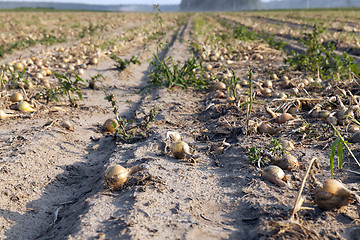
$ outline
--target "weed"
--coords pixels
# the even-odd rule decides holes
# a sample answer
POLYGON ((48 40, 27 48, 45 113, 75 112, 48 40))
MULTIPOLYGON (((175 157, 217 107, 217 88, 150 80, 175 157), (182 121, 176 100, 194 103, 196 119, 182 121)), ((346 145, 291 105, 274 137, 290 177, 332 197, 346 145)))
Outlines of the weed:
MULTIPOLYGON (((45 45, 51 46, 55 44, 56 43, 61 43, 66 41, 66 37, 65 36, 58 38, 56 36, 47 34, 44 34, 43 38, 39 40, 39 43, 45 45)), ((34 44, 35 46, 35 41, 34 44)))
POLYGON ((43 92, 40 92, 35 95, 35 99, 41 99, 39 98, 46 100, 47 105, 50 101, 52 101, 59 102, 59 95, 61 95, 61 93, 58 87, 53 87, 55 88, 45 88, 43 92))
POLYGON ((256 147, 251 147, 248 152, 249 154, 249 159, 248 157, 249 162, 253 165, 257 165, 259 168, 266 163, 266 159, 263 156, 262 150, 256 147))
POLYGON ((103 75, 99 74, 92 76, 90 76, 90 80, 87 81, 88 83, 89 88, 93 89, 97 89, 98 88, 97 83, 97 82, 101 82, 101 79, 104 79, 103 75))
POLYGON ((115 115, 117 119, 118 113, 119 108, 118 103, 115 98, 114 94, 107 94, 105 90, 103 88, 104 95, 105 93, 105 97, 104 99, 111 103, 111 104, 113 108, 113 112, 115 115))
POLYGON ((360 163, 359 162, 351 150, 348 145, 348 142, 344 140, 344 139, 340 133, 335 127, 333 124, 330 124, 336 133, 338 137, 336 138, 331 147, 330 158, 330 164, 331 178, 333 178, 333 164, 335 155, 335 151, 337 151, 338 161, 338 168, 341 169, 342 169, 343 165, 343 145, 345 146, 348 151, 359 167, 360 167, 360 163))
POLYGON ((155 29, 157 29, 157 32, 162 32, 162 28, 163 20, 161 16, 161 11, 159 7, 159 4, 154 4, 153 7, 153 12, 155 13, 154 17, 155 25, 155 29))
POLYGON ((279 50, 283 49, 285 47, 286 43, 282 40, 277 39, 271 34, 264 34, 263 36, 264 40, 268 43, 269 47, 279 50))
POLYGON ((340 137, 336 138, 331 147, 330 158, 330 164, 331 178, 333 178, 333 165, 335 154, 336 150, 337 151, 338 161, 338 168, 341 169, 342 169, 343 165, 343 146, 344 142, 342 141, 340 137))
POLYGON ((119 70, 121 71, 125 69, 132 63, 132 64, 136 64, 141 65, 141 63, 138 59, 138 57, 132 56, 131 59, 125 59, 123 60, 119 57, 114 54, 113 54, 109 57, 115 62, 114 66, 119 70))
POLYGON ((234 29, 233 32, 233 36, 238 39, 240 40, 247 41, 251 40, 255 40, 259 38, 259 35, 255 32, 248 29, 247 27, 237 24, 234 29))
POLYGON ((75 79, 71 81, 71 77, 70 75, 68 76, 57 73, 55 73, 55 76, 58 80, 60 85, 58 89, 60 94, 64 94, 67 95, 69 101, 72 106, 76 106, 76 102, 82 99, 82 94, 80 90, 81 90, 79 86, 84 80, 77 75, 75 75, 75 79), (72 95, 75 94, 75 96, 72 95))
POLYGON ((269 152, 274 156, 285 156, 283 155, 288 154, 288 152, 284 149, 282 145, 277 138, 273 137, 272 138, 270 143, 271 147, 269 148, 269 152))
POLYGON ((93 36, 95 34, 96 30, 97 30, 101 27, 97 25, 95 25, 90 21, 88 26, 84 26, 82 30, 79 34, 79 38, 83 38, 87 36, 88 35, 93 36))
POLYGON ((0 69, 0 75, 1 73, 0 80, 0 90, 6 90, 6 84, 7 82, 5 78, 4 79, 5 71, 0 69))
POLYGON ((10 78, 11 84, 11 85, 15 87, 15 88, 19 88, 23 86, 24 83, 27 83, 27 80, 25 78, 25 67, 21 72, 15 71, 13 71, 11 67, 8 64, 7 67, 11 75, 11 80, 10 78))
POLYGON ((142 129, 146 130, 150 129, 149 128, 150 123, 155 121, 155 117, 158 115, 159 111, 160 108, 157 106, 155 107, 148 112, 150 113, 145 116, 141 125, 142 129))
POLYGON ((148 81, 151 85, 164 86, 171 88, 178 86, 186 89, 189 87, 194 87, 198 89, 202 89, 207 88, 208 81, 201 77, 197 76, 196 71, 201 70, 197 64, 195 57, 190 58, 185 62, 183 66, 180 66, 180 63, 173 63, 171 56, 165 60, 160 60, 156 54, 152 54, 154 55, 154 59, 151 63, 153 69, 150 75, 150 80, 148 81))
POLYGON ((105 95, 105 99, 110 102, 113 108, 113 113, 114 113, 119 124, 119 127, 116 127, 116 124, 114 124, 115 129, 115 138, 125 142, 130 143, 142 139, 147 136, 146 132, 149 128, 150 123, 154 121, 158 113, 159 107, 152 108, 149 113, 145 115, 143 121, 136 125, 131 127, 128 126, 128 124, 133 122, 132 120, 128 120, 119 116, 118 113, 119 107, 118 102, 113 94, 107 94, 103 88, 105 95))
POLYGON ((349 77, 350 81, 352 78, 352 73, 359 74, 360 70, 357 64, 355 63, 353 58, 346 53, 344 53, 340 56, 334 52, 335 48, 333 44, 329 43, 326 45, 321 44, 320 36, 323 31, 323 29, 319 27, 315 24, 312 33, 306 33, 304 38, 299 41, 307 48, 305 54, 300 54, 293 52, 283 61, 288 64, 295 69, 300 71, 304 70, 313 74, 317 74, 318 77, 329 78, 335 78, 340 79, 344 77, 349 77))

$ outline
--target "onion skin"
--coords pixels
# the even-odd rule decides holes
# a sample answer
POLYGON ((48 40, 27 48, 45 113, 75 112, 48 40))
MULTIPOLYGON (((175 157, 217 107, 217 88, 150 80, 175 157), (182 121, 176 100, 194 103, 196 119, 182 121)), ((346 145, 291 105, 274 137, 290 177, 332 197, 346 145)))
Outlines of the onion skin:
POLYGON ((138 165, 130 168, 125 168, 120 165, 113 165, 108 167, 104 175, 104 180, 107 187, 113 190, 116 190, 122 188, 127 181, 131 175, 143 169, 139 166, 138 165))
POLYGON ((183 159, 190 155, 190 148, 188 144, 184 142, 177 142, 173 144, 172 148, 172 152, 174 156, 178 159, 183 159))
POLYGON ((336 180, 332 179, 329 179, 324 181, 323 187, 316 190, 314 197, 315 202, 321 209, 326 211, 341 207, 346 205, 355 198, 355 194, 349 190, 341 183, 336 180))

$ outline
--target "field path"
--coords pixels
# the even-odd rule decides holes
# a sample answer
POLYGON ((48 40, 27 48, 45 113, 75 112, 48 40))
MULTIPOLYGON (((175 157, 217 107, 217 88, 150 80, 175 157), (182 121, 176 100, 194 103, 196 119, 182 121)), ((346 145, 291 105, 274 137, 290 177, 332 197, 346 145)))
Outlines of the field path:
MULTIPOLYGON (((85 85, 81 89, 84 98, 73 108, 64 97, 59 103, 49 102, 39 99, 36 113, 21 113, 16 110, 16 104, 9 103, 10 92, 2 95, 1 108, 18 115, 14 118, 1 120, 0 141, 0 239, 142 239, 327 239, 355 239, 359 234, 359 213, 356 204, 350 204, 344 209, 326 212, 319 209, 314 203, 312 193, 314 186, 307 184, 304 191, 304 205, 310 209, 298 212, 296 217, 301 223, 281 226, 282 221, 287 219, 309 162, 314 157, 318 158, 319 169, 312 181, 329 178, 328 163, 329 147, 334 136, 322 119, 310 118, 308 112, 313 106, 304 100, 305 109, 295 109, 296 119, 283 124, 282 130, 274 135, 256 133, 256 126, 249 136, 244 134, 248 85, 235 86, 238 96, 238 104, 228 98, 226 88, 223 96, 212 90, 181 89, 177 86, 170 88, 149 85, 156 58, 172 61, 180 66, 193 57, 190 49, 194 48, 207 55, 202 64, 212 64, 212 69, 206 72, 212 77, 222 79, 234 72, 239 82, 248 78, 249 68, 253 68, 255 81, 261 83, 273 73, 287 74, 297 81, 304 76, 300 73, 286 72, 283 62, 285 53, 271 48, 261 41, 240 41, 232 38, 226 45, 219 39, 232 33, 232 29, 227 29, 218 22, 220 15, 178 13, 175 19, 168 15, 164 15, 164 22, 159 21, 154 24, 146 14, 139 20, 128 19, 128 23, 106 36, 98 36, 99 50, 99 63, 86 68, 82 78, 87 80, 100 73, 104 78, 94 90, 85 85), (262 168, 249 163, 249 149, 255 147, 268 150, 273 137, 292 140, 296 146, 291 152, 299 161, 300 168, 285 171, 289 187, 282 188, 262 178, 262 168), (102 126, 106 119, 114 117, 113 107, 104 97, 111 93, 118 103, 118 116, 128 121, 127 129, 134 129, 145 122, 151 111, 156 111, 155 118, 142 132, 142 137, 125 141, 103 131, 102 126), (134 174, 121 190, 111 190, 105 185, 103 177, 107 168, 116 163, 127 168, 144 163, 150 167, 145 171, 134 174), (193 157, 185 160, 176 159, 171 152, 172 141, 166 137, 169 131, 179 132, 183 141, 188 142, 193 157), (118 56, 126 60, 135 55, 142 64, 131 64, 121 71, 116 68, 107 48, 118 35, 124 36, 119 41, 118 56), (74 127, 73 131, 62 127, 63 120, 68 120, 74 127), (212 61, 216 51, 227 57, 212 61), (293 129, 303 127, 305 122, 311 129, 307 132, 293 129), (165 34, 161 35, 157 30, 163 27, 165 34)), ((274 80, 274 90, 287 94, 287 99, 276 99, 261 93, 257 87, 250 120, 255 123, 269 122, 274 126, 280 126, 276 119, 269 116, 263 107, 279 105, 290 107, 292 99, 303 93, 293 93, 294 89, 284 88, 274 80)), ((338 171, 334 174, 354 191, 360 191, 356 176, 338 171)), ((36 47, 23 51, 27 57, 35 53, 41 56, 61 45, 48 48, 36 47)), ((324 92, 314 88, 314 98, 328 99, 324 92)), ((81 44, 77 41, 64 44, 67 49, 76 49, 81 44)), ((20 51, 6 57, 6 61, 19 59, 20 51)), ((355 164, 346 158, 346 163, 353 169, 355 164)), ((355 143, 353 147, 355 154, 360 155, 355 143)))

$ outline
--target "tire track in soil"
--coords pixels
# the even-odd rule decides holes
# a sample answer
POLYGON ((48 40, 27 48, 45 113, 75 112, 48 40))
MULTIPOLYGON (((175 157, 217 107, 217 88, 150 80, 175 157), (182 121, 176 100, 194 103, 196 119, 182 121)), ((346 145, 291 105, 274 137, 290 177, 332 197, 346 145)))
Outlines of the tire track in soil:
MULTIPOLYGON (((301 54, 305 54, 306 50, 303 45, 301 45, 298 41, 300 38, 293 37, 289 35, 274 34, 275 38, 275 39, 284 41, 286 45, 285 45, 283 49, 287 52, 291 52, 292 50, 297 53, 301 54)), ((360 64, 360 49, 355 47, 351 47, 350 49, 346 48, 345 49, 341 48, 337 48, 337 50, 333 51, 338 55, 342 56, 342 51, 347 52, 354 60, 359 66, 360 64)), ((218 16, 218 18, 229 22, 233 24, 233 25, 240 24, 240 25, 245 27, 252 31, 256 32, 253 27, 249 26, 248 26, 237 21, 223 16, 218 16)))
MULTIPOLYGON (((85 90, 82 103, 78 109, 64 109, 68 112, 47 116, 51 118, 56 117, 63 118, 71 117, 76 126, 73 134, 57 127, 45 130, 41 127, 33 127, 29 130, 23 129, 21 125, 43 126, 47 119, 22 119, 16 120, 20 127, 11 132, 11 135, 23 136, 19 139, 15 138, 10 141, 12 147, 15 141, 24 157, 17 159, 17 152, 9 156, 14 158, 9 162, 7 157, 4 161, 13 163, 11 165, 31 163, 31 166, 25 166, 34 170, 33 174, 38 174, 39 183, 34 182, 34 191, 42 191, 38 199, 28 202, 26 196, 21 193, 11 197, 19 201, 18 208, 8 210, 5 206, 0 208, 0 216, 7 224, 3 226, 0 232, 8 239, 62 239, 78 225, 79 218, 89 208, 85 200, 104 188, 102 177, 105 166, 115 148, 115 142, 111 136, 104 137, 98 130, 98 125, 108 117, 113 116, 108 102, 103 99, 104 95, 102 91, 85 90), (51 175, 54 171, 49 171, 49 175, 39 172, 36 168, 38 164, 42 165, 49 160, 49 167, 55 167, 60 173, 55 178, 51 175), (35 164, 26 160, 26 158, 36 159, 35 164), (61 156, 55 155, 61 152, 61 156), (20 161, 24 159, 24 163, 20 161)), ((88 69, 84 78, 102 72, 107 79, 104 87, 114 93, 117 99, 125 101, 130 97, 135 103, 141 99, 140 95, 132 93, 135 88, 128 89, 127 85, 135 87, 145 83, 143 78, 137 77, 147 73, 146 63, 139 67, 131 66, 120 74, 116 71, 112 71, 113 60, 100 61, 98 66, 92 69, 88 69), (136 79, 132 79, 119 88, 119 77, 129 78, 135 75, 136 79)), ((144 63, 147 59, 148 51, 144 46, 134 46, 126 52, 139 53, 139 60, 144 63)), ((134 110, 123 103, 118 111, 128 114, 134 110)), ((11 167, 1 166, 1 172, 9 175, 12 171, 11 167)), ((150 43, 149 49, 155 49, 155 43, 150 43)))

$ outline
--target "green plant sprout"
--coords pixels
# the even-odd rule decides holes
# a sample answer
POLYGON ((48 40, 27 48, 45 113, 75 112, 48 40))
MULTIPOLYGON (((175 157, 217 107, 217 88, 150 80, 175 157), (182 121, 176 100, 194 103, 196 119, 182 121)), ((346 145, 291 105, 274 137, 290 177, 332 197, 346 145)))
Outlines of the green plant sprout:
POLYGON ((197 65, 195 57, 188 59, 181 67, 179 63, 173 63, 172 57, 170 57, 165 60, 160 60, 157 54, 153 54, 155 59, 151 62, 153 69, 150 75, 150 80, 147 82, 152 85, 169 87, 171 89, 176 86, 186 89, 189 87, 194 87, 198 89, 202 89, 207 88, 208 81, 201 77, 197 76, 196 71, 199 70, 199 65, 197 65))
POLYGON ((246 134, 248 134, 249 123, 251 112, 252 107, 253 103, 253 72, 251 68, 250 67, 248 76, 249 78, 249 90, 248 94, 249 96, 249 100, 247 104, 246 119, 246 134))
POLYGON ((68 96, 69 103, 73 106, 77 106, 76 102, 82 99, 82 95, 81 90, 79 86, 84 80, 77 75, 75 75, 75 79, 71 81, 71 76, 68 76, 57 73, 55 73, 55 76, 58 80, 60 85, 58 89, 59 89, 59 92, 64 94, 68 96), (77 96, 73 96, 74 93, 77 96))
POLYGON ((230 79, 226 79, 226 83, 229 97, 234 99, 235 102, 237 98, 237 87, 238 81, 235 75, 235 73, 233 69, 232 72, 232 77, 231 75, 230 79))
POLYGON ((123 60, 119 57, 114 54, 113 53, 110 57, 111 59, 115 61, 114 67, 115 66, 118 70, 122 71, 128 67, 131 63, 141 65, 141 63, 138 59, 138 57, 132 56, 131 59, 125 59, 123 60))
POLYGON ((251 147, 248 152, 249 153, 249 157, 248 159, 251 164, 256 165, 260 168, 261 166, 265 164, 265 160, 262 156, 262 150, 256 147, 251 147))
POLYGON ((88 83, 89 88, 93 89, 97 89, 98 88, 97 83, 97 82, 101 82, 101 79, 105 79, 103 75, 101 74, 96 74, 98 75, 90 76, 90 80, 87 81, 88 83))
POLYGON ((333 169, 335 153, 337 150, 338 162, 338 168, 341 169, 342 169, 343 165, 343 145, 345 146, 348 151, 359 167, 360 167, 360 163, 359 162, 350 149, 348 145, 348 142, 344 140, 340 133, 335 127, 333 124, 330 124, 338 136, 338 138, 336 138, 331 147, 330 158, 330 164, 331 178, 333 178, 333 169))

